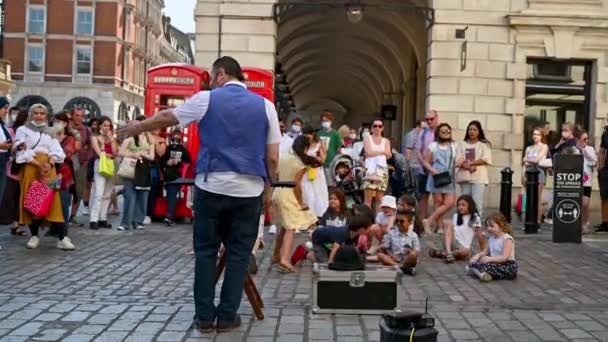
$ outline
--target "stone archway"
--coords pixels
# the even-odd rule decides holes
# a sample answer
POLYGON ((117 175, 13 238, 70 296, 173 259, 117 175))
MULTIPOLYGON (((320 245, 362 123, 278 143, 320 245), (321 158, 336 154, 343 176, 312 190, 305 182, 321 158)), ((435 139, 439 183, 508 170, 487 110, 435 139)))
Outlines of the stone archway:
POLYGON ((35 104, 42 104, 46 107, 48 112, 48 116, 51 117, 53 113, 53 109, 51 105, 47 99, 41 96, 37 95, 29 95, 22 98, 17 102, 16 106, 20 108, 24 108, 25 110, 29 110, 30 107, 35 104))
POLYGON ((84 109, 85 115, 85 120, 87 121, 93 118, 97 118, 101 117, 102 113, 100 108, 97 103, 89 98, 85 97, 75 97, 67 102, 63 108, 70 111, 76 108, 84 109))

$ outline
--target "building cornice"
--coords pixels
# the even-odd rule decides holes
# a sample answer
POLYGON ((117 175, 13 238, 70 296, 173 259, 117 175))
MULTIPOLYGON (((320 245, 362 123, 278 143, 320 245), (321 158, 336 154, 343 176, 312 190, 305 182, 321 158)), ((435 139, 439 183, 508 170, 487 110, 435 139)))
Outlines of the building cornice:
POLYGON ((552 13, 527 11, 524 13, 507 15, 507 21, 510 26, 541 26, 562 27, 585 28, 608 28, 608 16, 602 15, 569 14, 563 13, 552 13))

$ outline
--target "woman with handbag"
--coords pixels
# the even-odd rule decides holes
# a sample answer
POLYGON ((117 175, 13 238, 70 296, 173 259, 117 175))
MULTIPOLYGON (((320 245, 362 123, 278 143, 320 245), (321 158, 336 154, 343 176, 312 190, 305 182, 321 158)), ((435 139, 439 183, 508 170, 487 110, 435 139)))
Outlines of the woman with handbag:
POLYGON ((476 120, 469 122, 465 135, 464 143, 460 144, 456 154, 456 167, 458 168, 456 174, 456 181, 460 186, 462 195, 468 195, 472 197, 478 210, 480 217, 483 217, 484 194, 489 181, 488 171, 487 166, 492 164, 492 157, 491 144, 486 138, 480 122, 476 120))
POLYGON ((19 127, 15 135, 16 163, 21 164, 21 175, 20 218, 19 223, 29 225, 31 236, 27 244, 28 248, 33 249, 37 248, 40 242, 38 235, 39 227, 42 221, 48 221, 56 232, 59 240, 57 248, 65 250, 71 250, 75 248, 65 230, 65 220, 62 210, 59 193, 55 191, 56 185, 51 188, 47 183, 57 183, 57 173, 54 165, 64 161, 65 154, 58 141, 44 132, 47 127, 47 108, 41 104, 35 104, 30 107, 28 120, 24 126, 19 127))
POLYGON ((375 192, 376 208, 381 203, 388 186, 389 177, 387 160, 392 157, 392 152, 390 141, 383 137, 383 121, 380 119, 375 119, 372 124, 372 135, 364 141, 365 164, 365 178, 362 186, 364 190, 364 204, 371 208, 375 192))
POLYGON ((103 116, 98 120, 99 130, 99 134, 91 138, 91 146, 96 155, 94 170, 93 192, 90 215, 90 223, 89 228, 95 230, 99 228, 112 228, 111 224, 108 223, 107 218, 111 197, 114 186, 114 171, 113 173, 114 158, 118 149, 113 133, 113 125, 111 120, 108 116, 103 116))
POLYGON ((453 208, 455 200, 455 183, 454 178, 455 168, 456 146, 452 138, 452 130, 450 125, 446 123, 441 123, 435 131, 435 141, 429 145, 424 153, 423 166, 431 177, 427 178, 426 190, 433 195, 434 211, 430 217, 423 221, 426 234, 432 235, 431 226, 434 222, 437 226, 437 231, 442 233, 444 225, 443 217, 447 212, 453 208))
MULTIPOLYGON (((123 179, 124 184, 123 203, 123 215, 120 226, 117 229, 121 231, 132 229, 143 229, 144 220, 145 220, 148 195, 151 183, 149 162, 155 159, 155 146, 149 139, 147 134, 143 133, 134 137, 125 139, 122 144, 119 151, 119 156, 123 157, 118 173, 123 179)), ((138 121, 145 119, 145 117, 135 119, 138 121)))

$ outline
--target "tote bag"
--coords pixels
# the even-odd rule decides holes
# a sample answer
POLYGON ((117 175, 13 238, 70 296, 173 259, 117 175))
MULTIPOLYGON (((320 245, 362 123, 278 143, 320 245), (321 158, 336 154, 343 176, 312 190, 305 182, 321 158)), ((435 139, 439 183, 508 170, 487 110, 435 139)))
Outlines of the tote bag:
POLYGON ((30 212, 33 215, 37 217, 45 217, 49 215, 51 208, 54 196, 54 191, 46 184, 38 180, 34 180, 31 184, 24 198, 24 208, 30 212))
POLYGON ((114 161, 106 156, 104 152, 100 157, 99 164, 99 173, 104 177, 109 178, 114 176, 114 161))
POLYGON ((137 159, 129 157, 124 157, 121 162, 118 169, 117 175, 122 178, 127 179, 134 179, 135 177, 135 170, 137 162, 137 159))

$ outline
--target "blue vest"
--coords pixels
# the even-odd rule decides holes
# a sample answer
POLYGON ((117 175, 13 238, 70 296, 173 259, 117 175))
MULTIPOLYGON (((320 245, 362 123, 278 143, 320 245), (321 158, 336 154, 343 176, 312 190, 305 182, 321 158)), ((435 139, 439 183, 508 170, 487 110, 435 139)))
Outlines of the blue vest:
POLYGON ((208 110, 198 124, 199 148, 196 164, 196 174, 207 174, 211 172, 234 172, 238 174, 256 176, 266 178, 266 144, 269 127, 264 98, 251 92, 239 85, 231 84, 211 91, 208 110))

